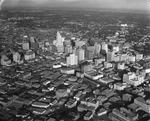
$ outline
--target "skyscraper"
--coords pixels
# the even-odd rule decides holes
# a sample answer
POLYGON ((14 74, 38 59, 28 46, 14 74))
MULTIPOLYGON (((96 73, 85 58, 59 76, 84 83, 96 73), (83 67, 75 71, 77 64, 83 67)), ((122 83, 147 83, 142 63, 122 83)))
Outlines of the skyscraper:
POLYGON ((30 42, 35 42, 35 39, 32 35, 30 38, 30 42))
POLYGON ((78 61, 83 61, 85 58, 85 50, 81 49, 83 48, 79 48, 76 50, 76 54, 78 57, 78 61))
POLYGON ((29 47, 29 42, 23 42, 22 45, 23 50, 29 50, 30 46, 29 47))
POLYGON ((30 60, 35 58, 35 53, 31 50, 29 50, 29 52, 28 50, 24 56, 25 60, 30 60))
POLYGON ((57 45, 63 45, 64 39, 65 38, 61 36, 60 32, 57 32, 56 41, 57 41, 57 45))
POLYGON ((65 54, 69 54, 73 52, 72 46, 71 45, 67 45, 65 48, 65 54))
POLYGON ((94 55, 94 51, 90 50, 86 50, 85 53, 85 58, 89 60, 93 59, 94 55))
POLYGON ((88 71, 93 69, 93 65, 92 64, 88 62, 84 62, 81 66, 81 71, 84 72, 88 71))
POLYGON ((95 49, 95 54, 99 54, 101 49, 101 45, 100 44, 96 42, 94 45, 95 49))
POLYGON ((66 62, 67 66, 78 65, 78 58, 75 54, 71 54, 66 58, 66 62))
POLYGON ((108 44, 104 42, 103 44, 102 42, 102 50, 104 50, 106 54, 108 51, 108 44))
POLYGON ((93 46, 88 46, 85 50, 85 58, 89 60, 93 59, 95 51, 95 47, 93 46))
POLYGON ((65 38, 61 36, 60 32, 57 32, 56 40, 52 43, 56 46, 58 52, 61 53, 65 52, 64 51, 64 47, 63 43, 65 39, 63 39, 65 38))
POLYGON ((108 51, 107 54, 107 62, 113 61, 114 59, 114 52, 110 51, 108 51))
POLYGON ((17 63, 20 61, 21 57, 21 55, 17 52, 13 54, 13 61, 17 63))

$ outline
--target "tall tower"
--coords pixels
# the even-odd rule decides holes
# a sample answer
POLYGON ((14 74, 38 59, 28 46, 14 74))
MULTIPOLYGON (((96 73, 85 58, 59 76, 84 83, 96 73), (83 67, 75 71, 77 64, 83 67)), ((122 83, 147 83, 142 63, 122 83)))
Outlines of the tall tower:
POLYGON ((78 63, 78 58, 75 54, 71 54, 66 58, 66 62, 67 66, 77 65, 78 63))
POLYGON ((86 59, 91 60, 94 56, 95 51, 95 47, 93 46, 88 46, 86 50, 85 51, 85 55, 86 59))
POLYGON ((15 53, 13 53, 13 61, 17 63, 21 60, 21 57, 19 53, 17 52, 15 53))
POLYGON ((76 54, 78 57, 78 61, 83 61, 85 58, 85 50, 81 49, 83 48, 78 48, 76 52, 76 54))
POLYGON ((107 62, 113 61, 114 59, 114 52, 110 51, 108 51, 107 54, 107 62))
POLYGON ((65 54, 69 54, 73 52, 72 46, 71 45, 67 45, 65 48, 65 54))
POLYGON ((95 49, 95 54, 99 54, 101 49, 101 45, 96 42, 94 45, 95 49))
POLYGON ((53 43, 56 47, 58 52, 61 53, 65 52, 64 51, 64 47, 63 43, 65 39, 61 36, 60 32, 57 32, 56 39, 53 43))
POLYGON ((29 50, 30 46, 29 47, 29 42, 25 42, 25 40, 22 44, 23 51, 24 50, 29 50))
POLYGON ((108 44, 106 43, 102 43, 102 50, 104 50, 107 54, 108 50, 108 44))

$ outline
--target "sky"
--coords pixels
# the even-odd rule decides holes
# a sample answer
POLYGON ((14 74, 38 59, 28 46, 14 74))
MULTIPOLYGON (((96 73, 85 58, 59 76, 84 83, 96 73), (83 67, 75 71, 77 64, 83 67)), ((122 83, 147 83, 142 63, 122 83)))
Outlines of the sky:
POLYGON ((143 10, 150 11, 150 0, 5 0, 2 6, 12 7, 23 6, 46 7, 55 7, 78 8, 96 8, 103 9, 103 8, 110 9, 108 8, 115 9, 119 9, 136 10, 143 10))

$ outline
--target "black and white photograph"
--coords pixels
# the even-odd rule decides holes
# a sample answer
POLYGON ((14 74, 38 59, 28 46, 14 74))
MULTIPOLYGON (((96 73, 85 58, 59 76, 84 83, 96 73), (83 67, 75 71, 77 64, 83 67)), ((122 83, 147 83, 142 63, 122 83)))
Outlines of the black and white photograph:
POLYGON ((0 0, 0 121, 150 121, 150 0, 0 0))

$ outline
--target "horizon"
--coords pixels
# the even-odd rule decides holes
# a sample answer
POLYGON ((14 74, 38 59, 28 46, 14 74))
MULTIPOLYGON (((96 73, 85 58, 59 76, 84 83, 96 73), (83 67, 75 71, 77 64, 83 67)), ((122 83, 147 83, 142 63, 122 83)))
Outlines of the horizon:
MULTIPOLYGON (((132 11, 145 12, 150 12, 150 1, 148 0, 85 0, 87 1, 83 0, 21 0, 5 0, 2 5, 2 9, 8 9, 27 8, 39 8, 43 9, 45 8, 49 9, 53 8, 60 9, 58 8, 67 9, 84 9, 101 10, 116 10, 132 12, 132 11)), ((0 0, 2 1, 4 0, 0 0)))
POLYGON ((26 11, 46 11, 50 10, 54 11, 56 10, 60 11, 59 10, 65 11, 69 10, 67 11, 87 11, 91 12, 89 11, 98 12, 108 12, 112 13, 110 12, 115 13, 129 13, 133 14, 131 13, 136 14, 144 14, 148 15, 146 14, 150 15, 150 12, 149 11, 141 10, 133 10, 121 9, 123 10, 118 9, 114 9, 98 8, 79 8, 75 7, 77 8, 58 7, 43 7, 45 8, 41 7, 33 7, 26 6, 22 7, 6 7, 1 9, 0 12, 9 11, 21 11, 19 10, 26 11))

